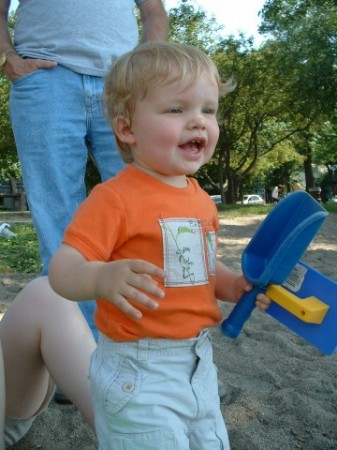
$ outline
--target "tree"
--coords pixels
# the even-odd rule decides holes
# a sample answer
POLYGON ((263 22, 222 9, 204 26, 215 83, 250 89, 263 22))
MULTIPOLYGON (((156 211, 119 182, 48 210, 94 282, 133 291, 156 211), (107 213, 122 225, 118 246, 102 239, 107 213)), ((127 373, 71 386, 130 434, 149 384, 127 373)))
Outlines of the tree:
POLYGON ((263 179, 278 166, 284 164, 289 167, 291 162, 297 163, 303 159, 296 151, 290 137, 297 133, 304 131, 309 125, 310 121, 298 114, 292 107, 289 97, 287 83, 280 88, 278 76, 278 61, 275 57, 275 46, 270 43, 260 50, 254 49, 252 39, 247 39, 242 35, 238 40, 231 37, 225 39, 216 34, 217 28, 214 18, 210 20, 201 9, 196 10, 193 4, 187 1, 182 1, 178 8, 170 10, 171 39, 197 46, 207 52, 218 66, 221 76, 225 80, 234 74, 238 88, 221 102, 219 111, 220 137, 217 150, 212 161, 198 172, 197 177, 203 186, 210 192, 221 192, 224 199, 224 184, 226 188, 226 202, 234 202, 245 184, 250 183, 255 179, 263 179))
MULTIPOLYGON (((0 179, 7 178, 11 176, 20 176, 20 166, 18 160, 14 138, 9 119, 8 106, 9 101, 10 81, 0 72, 0 179)), ((13 14, 9 18, 9 28, 13 31, 16 18, 13 14)))
POLYGON ((174 42, 184 43, 190 45, 200 48, 207 53, 211 53, 212 51, 218 44, 221 39, 219 32, 224 28, 217 23, 214 17, 208 17, 205 11, 201 7, 196 8, 194 2, 190 0, 182 0, 178 7, 170 9, 169 14, 169 20, 170 40, 174 42))
POLYGON ((305 129, 309 125, 306 121, 298 120, 291 109, 286 109, 287 92, 279 89, 274 65, 271 61, 274 55, 268 46, 258 50, 252 49, 252 42, 243 40, 236 41, 231 38, 223 41, 221 47, 213 57, 219 68, 222 78, 226 79, 233 73, 237 81, 237 88, 220 102, 219 119, 221 133, 217 150, 215 156, 218 164, 219 186, 220 192, 226 182, 227 186, 226 193, 226 201, 230 203, 234 202, 244 183, 251 177, 263 179, 278 165, 292 161, 296 162, 300 159, 291 144, 290 137, 296 133, 305 129))
POLYGON ((301 153, 305 156, 305 167, 307 189, 313 187, 313 178, 311 168, 311 161, 313 157, 311 145, 313 130, 317 129, 317 125, 325 122, 335 115, 337 92, 337 12, 336 1, 330 0, 321 1, 317 0, 268 0, 262 11, 262 24, 259 31, 274 38, 276 64, 281 87, 285 85, 288 92, 288 105, 298 114, 311 125, 299 139, 302 143, 301 153))
POLYGON ((313 162, 317 164, 323 164, 326 166, 335 165, 337 162, 337 110, 335 115, 330 121, 326 121, 314 130, 311 139, 310 144, 313 151, 313 162))

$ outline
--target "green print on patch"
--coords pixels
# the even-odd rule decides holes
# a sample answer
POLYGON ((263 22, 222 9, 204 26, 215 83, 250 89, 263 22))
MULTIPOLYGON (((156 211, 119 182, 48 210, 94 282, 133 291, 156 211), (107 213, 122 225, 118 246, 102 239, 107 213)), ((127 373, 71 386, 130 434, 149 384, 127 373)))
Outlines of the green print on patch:
POLYGON ((216 235, 215 231, 208 231, 210 232, 206 232, 206 239, 207 251, 208 261, 209 273, 211 276, 215 276, 216 268, 216 235))
POLYGON ((164 262, 164 268, 166 272, 165 286, 171 286, 180 287, 207 284, 208 280, 206 257, 201 222, 197 219, 176 219, 162 219, 159 221, 162 231, 163 236, 164 262))

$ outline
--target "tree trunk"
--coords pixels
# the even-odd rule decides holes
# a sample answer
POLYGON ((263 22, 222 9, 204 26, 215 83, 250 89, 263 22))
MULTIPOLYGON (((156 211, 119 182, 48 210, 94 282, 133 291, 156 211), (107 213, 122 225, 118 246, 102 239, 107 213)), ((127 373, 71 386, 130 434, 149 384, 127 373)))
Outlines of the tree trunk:
POLYGON ((312 167, 312 159, 311 152, 307 152, 307 157, 304 162, 304 169, 306 184, 306 190, 308 191, 314 187, 314 179, 312 167))

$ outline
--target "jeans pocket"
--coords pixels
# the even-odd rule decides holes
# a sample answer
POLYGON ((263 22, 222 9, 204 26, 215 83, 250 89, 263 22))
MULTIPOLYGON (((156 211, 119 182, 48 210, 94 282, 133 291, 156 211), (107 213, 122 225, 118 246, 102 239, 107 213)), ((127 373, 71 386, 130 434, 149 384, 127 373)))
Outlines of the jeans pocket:
MULTIPOLYGON (((179 450, 179 446, 175 437, 173 430, 166 428, 142 433, 118 434, 112 433, 110 436, 110 442, 113 443, 113 449, 116 450, 134 449, 141 450, 179 450)), ((101 448, 111 448, 103 445, 101 448)))
POLYGON ((140 389, 141 381, 141 372, 132 361, 117 355, 113 359, 113 361, 106 362, 102 362, 96 370, 92 370, 90 374, 91 385, 93 393, 98 397, 103 407, 108 414, 116 414, 132 399, 137 395, 140 389))
POLYGON ((46 69, 37 69, 35 70, 34 70, 25 74, 14 80, 12 82, 13 85, 16 86, 22 82, 23 82, 28 79, 33 77, 39 73, 46 69))

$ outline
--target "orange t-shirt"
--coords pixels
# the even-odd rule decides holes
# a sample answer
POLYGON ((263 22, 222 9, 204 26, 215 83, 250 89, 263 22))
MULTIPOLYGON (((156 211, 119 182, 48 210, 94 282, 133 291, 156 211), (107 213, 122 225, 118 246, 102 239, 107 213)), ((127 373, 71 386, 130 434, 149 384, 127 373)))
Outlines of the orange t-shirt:
POLYGON ((81 252, 87 260, 112 261, 123 259, 143 259, 165 269, 166 275, 165 280, 157 280, 165 292, 165 297, 159 301, 159 308, 152 312, 136 303, 133 304, 142 311, 143 317, 139 320, 130 319, 111 303, 103 299, 97 299, 97 308, 95 318, 98 329, 107 336, 117 341, 132 341, 145 337, 160 338, 183 339, 197 336, 202 329, 212 326, 220 321, 221 316, 214 293, 215 285, 216 238, 218 228, 217 209, 207 194, 202 190, 195 179, 189 178, 187 188, 174 188, 129 165, 114 178, 95 187, 88 197, 79 208, 65 232, 64 242, 81 252))

